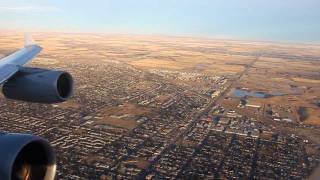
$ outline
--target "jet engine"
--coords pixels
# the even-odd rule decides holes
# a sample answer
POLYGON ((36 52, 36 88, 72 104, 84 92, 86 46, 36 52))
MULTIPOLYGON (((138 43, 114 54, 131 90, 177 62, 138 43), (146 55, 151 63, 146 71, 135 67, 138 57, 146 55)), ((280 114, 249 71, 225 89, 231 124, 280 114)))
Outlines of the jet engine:
POLYGON ((28 68, 22 67, 17 74, 8 80, 3 86, 3 93, 6 98, 10 99, 26 101, 30 102, 45 103, 57 103, 62 102, 68 100, 72 96, 73 92, 73 87, 74 85, 72 76, 68 73, 63 71, 48 70, 44 69, 32 68, 28 68))
POLYGON ((56 159, 55 154, 49 143, 45 140, 39 137, 31 135, 19 134, 12 134, 0 133, 0 179, 3 180, 53 180, 55 176, 56 170, 56 159))

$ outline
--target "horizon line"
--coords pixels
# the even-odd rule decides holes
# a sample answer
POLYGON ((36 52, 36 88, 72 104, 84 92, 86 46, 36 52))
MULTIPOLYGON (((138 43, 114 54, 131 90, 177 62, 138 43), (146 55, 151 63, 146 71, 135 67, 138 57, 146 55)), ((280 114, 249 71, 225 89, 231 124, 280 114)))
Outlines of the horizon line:
POLYGON ((110 32, 104 31, 106 32, 98 31, 97 32, 91 31, 72 31, 74 32, 63 30, 48 30, 50 31, 42 30, 25 30, 27 31, 21 30, 0 29, 0 33, 17 33, 21 34, 28 33, 48 33, 69 34, 75 34, 82 35, 86 34, 95 35, 112 35, 133 36, 147 36, 177 38, 191 38, 207 40, 225 40, 232 41, 253 42, 269 43, 274 44, 286 44, 307 45, 311 45, 320 46, 320 42, 297 41, 283 40, 277 40, 265 39, 261 38, 261 39, 246 38, 221 36, 222 35, 212 36, 204 36, 198 35, 184 34, 180 34, 158 33, 141 33, 133 32, 129 33, 119 32, 110 32))

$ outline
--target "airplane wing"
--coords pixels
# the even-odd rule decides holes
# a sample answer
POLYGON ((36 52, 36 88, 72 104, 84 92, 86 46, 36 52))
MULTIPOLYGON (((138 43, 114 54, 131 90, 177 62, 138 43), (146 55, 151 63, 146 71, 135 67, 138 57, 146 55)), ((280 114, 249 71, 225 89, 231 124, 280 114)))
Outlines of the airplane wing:
POLYGON ((18 72, 20 68, 30 61, 37 55, 41 52, 42 48, 34 42, 30 36, 26 35, 25 38, 25 47, 6 57, 0 60, 0 84, 4 83, 6 81, 11 77, 17 72, 18 72))
POLYGON ((0 84, 4 83, 7 80, 11 77, 17 72, 19 71, 19 67, 14 65, 8 64, 6 64, 0 67, 0 84))

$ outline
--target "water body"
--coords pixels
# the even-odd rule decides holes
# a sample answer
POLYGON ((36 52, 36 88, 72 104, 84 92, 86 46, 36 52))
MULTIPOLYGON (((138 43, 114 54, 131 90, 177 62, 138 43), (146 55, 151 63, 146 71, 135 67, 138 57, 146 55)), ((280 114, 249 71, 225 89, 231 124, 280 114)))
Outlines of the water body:
POLYGON ((233 92, 232 96, 241 98, 248 97, 264 98, 268 98, 274 96, 282 96, 286 94, 283 93, 278 93, 280 92, 273 93, 269 93, 257 91, 250 91, 241 89, 237 89, 233 92))

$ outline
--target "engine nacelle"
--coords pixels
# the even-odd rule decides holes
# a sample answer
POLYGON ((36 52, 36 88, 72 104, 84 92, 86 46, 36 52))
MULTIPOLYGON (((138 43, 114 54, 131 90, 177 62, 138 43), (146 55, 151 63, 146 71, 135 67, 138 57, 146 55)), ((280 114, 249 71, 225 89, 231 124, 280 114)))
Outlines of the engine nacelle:
POLYGON ((49 143, 45 140, 39 137, 31 135, 19 134, 10 134, 0 133, 0 180, 14 180, 18 179, 31 180, 54 180, 55 175, 56 171, 56 159, 55 154, 49 143))
POLYGON ((45 103, 57 103, 62 102, 68 100, 72 96, 73 92, 73 87, 74 85, 72 76, 67 72, 51 70, 32 68, 22 68, 18 73, 7 81, 3 86, 3 93, 6 98, 10 99, 26 101, 30 102, 45 103))

